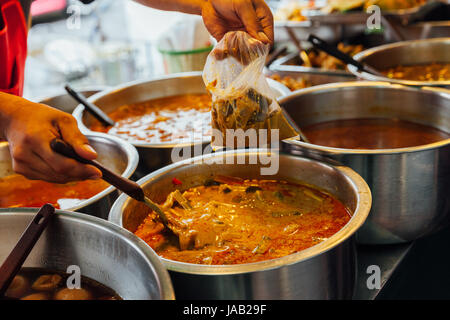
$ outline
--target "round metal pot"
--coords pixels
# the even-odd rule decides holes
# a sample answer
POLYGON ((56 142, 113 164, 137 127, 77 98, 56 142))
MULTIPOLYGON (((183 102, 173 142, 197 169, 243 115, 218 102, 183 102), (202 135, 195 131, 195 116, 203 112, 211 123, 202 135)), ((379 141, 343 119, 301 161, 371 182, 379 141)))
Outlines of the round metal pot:
MULTIPOLYGON (((437 62, 446 63, 450 63, 450 37, 446 38, 439 38, 420 40, 404 41, 380 46, 363 51, 353 57, 357 61, 366 63, 376 69, 381 70, 401 65, 409 65, 435 63, 437 62)), ((417 81, 393 79, 358 71, 356 67, 348 64, 348 70, 361 79, 375 81, 385 81, 400 84, 414 86, 438 86, 450 88, 450 80, 442 81, 417 81)))
MULTIPOLYGON (((123 105, 144 102, 153 99, 170 96, 184 94, 207 93, 202 77, 202 72, 187 72, 185 73, 173 74, 150 80, 138 81, 125 84, 96 94, 89 99, 94 104, 107 113, 112 111, 123 105)), ((136 171, 135 177, 140 178, 147 174, 168 164, 172 163, 172 151, 175 144, 169 143, 151 144, 137 141, 132 143, 137 149, 139 153, 139 165, 136 171)), ((88 129, 93 119, 91 115, 84 111, 84 107, 79 105, 75 110, 73 114, 79 124, 80 129, 85 132, 93 132, 88 129)), ((279 96, 290 93, 290 90, 282 84, 269 78, 270 85, 279 96)), ((195 154, 193 146, 201 144, 203 149, 210 143, 210 139, 197 143, 188 143, 191 147, 191 154, 195 154)))
MULTIPOLYGON (((91 146, 97 151, 98 155, 97 160, 108 168, 124 177, 128 178, 132 175, 136 168, 138 163, 138 154, 134 146, 118 138, 108 135, 100 133, 89 133, 87 137, 91 146)), ((75 206, 64 209, 70 211, 81 211, 101 218, 106 219, 109 213, 109 209, 117 198, 119 193, 115 187, 109 186, 108 188, 88 199, 82 201, 75 206)), ((12 161, 9 149, 9 144, 6 142, 0 142, 0 177, 4 177, 9 175, 14 174, 12 167, 12 161)))
MULTIPOLYGON (((450 138, 436 143, 415 147, 396 149, 363 150, 334 148, 285 139, 283 145, 289 153, 316 158, 326 158, 354 169, 364 178, 372 191, 373 201, 371 212, 365 224, 358 232, 358 242, 371 244, 398 243, 411 241, 429 234, 444 226, 450 214, 450 138)), ((431 126, 450 133, 450 95, 447 90, 434 88, 418 88, 375 82, 354 82, 348 83, 322 85, 298 91, 281 99, 280 103, 296 123, 301 127, 316 123, 341 119, 376 118, 395 118, 431 126)))
MULTIPOLYGON (((39 103, 45 104, 52 107, 68 113, 72 114, 76 107, 77 107, 78 103, 75 99, 66 93, 62 93, 60 94, 48 97, 40 98, 36 100, 39 103)), ((77 91, 84 95, 85 97, 89 97, 103 90, 107 89, 107 87, 98 86, 96 87, 90 87, 81 89, 77 91)))
MULTIPOLYGON (((143 300, 174 299, 174 293, 168 273, 154 252, 140 239, 126 230, 104 220, 83 214, 58 210, 48 226, 43 233, 26 260, 23 267, 39 268, 65 272, 69 266, 79 266, 82 275, 91 278, 112 289, 125 300, 143 300)), ((4 261, 14 247, 24 231, 39 209, 23 208, 12 208, 10 209, 0 209, 0 261, 4 261)))
MULTIPOLYGON (((349 167, 334 167, 322 162, 260 149, 249 149, 210 154, 178 162, 163 168, 138 181, 148 196, 157 202, 162 202, 169 193, 174 190, 172 179, 176 178, 182 181, 184 189, 200 185, 218 173, 226 175, 245 178, 274 179, 303 182, 317 187, 334 195, 348 207, 352 214, 351 220, 338 232, 326 240, 308 249, 281 258, 254 263, 231 265, 205 265, 185 263, 161 258, 172 278, 177 297, 183 299, 344 299, 352 297, 356 278, 356 259, 353 235, 364 222, 370 210, 371 200, 370 190, 364 180, 349 167), (262 157, 270 157, 274 161, 278 161, 279 169, 274 175, 261 175, 261 168, 268 166, 266 161, 262 166, 262 157)), ((146 216, 143 205, 122 194, 114 204, 108 220, 134 232, 146 216)))

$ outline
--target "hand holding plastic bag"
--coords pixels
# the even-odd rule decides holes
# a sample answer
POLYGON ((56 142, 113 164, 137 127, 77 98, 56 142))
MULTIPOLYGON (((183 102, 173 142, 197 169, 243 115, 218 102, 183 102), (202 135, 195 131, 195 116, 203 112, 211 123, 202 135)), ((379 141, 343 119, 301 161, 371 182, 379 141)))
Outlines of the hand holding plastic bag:
POLYGON ((208 90, 212 95, 212 127, 219 130, 222 134, 222 141, 215 136, 212 142, 212 146, 225 146, 227 133, 231 133, 230 129, 236 130, 241 129, 245 131, 253 128, 258 136, 265 129, 266 131, 268 144, 274 132, 270 129, 278 129, 278 138, 281 140, 299 135, 289 124, 283 115, 280 108, 263 72, 264 64, 269 51, 269 46, 251 37, 248 33, 241 31, 227 33, 208 57, 203 74, 203 78, 208 90))

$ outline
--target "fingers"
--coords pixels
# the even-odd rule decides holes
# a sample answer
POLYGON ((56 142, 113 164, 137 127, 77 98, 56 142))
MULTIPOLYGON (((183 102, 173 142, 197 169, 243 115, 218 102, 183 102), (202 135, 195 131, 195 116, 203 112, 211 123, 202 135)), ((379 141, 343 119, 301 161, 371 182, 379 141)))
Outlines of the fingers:
POLYGON ((244 26, 247 32, 254 38, 266 43, 268 42, 268 38, 264 36, 263 30, 261 25, 256 14, 255 8, 252 1, 247 1, 238 1, 236 4, 236 12, 244 26))
POLYGON ((202 15, 205 26, 210 34, 219 42, 223 37, 229 31, 224 21, 224 20, 215 9, 210 1, 206 1, 202 7, 202 15))
POLYGON ((270 41, 264 43, 269 43, 272 45, 274 41, 274 21, 273 17, 272 12, 265 2, 261 0, 256 0, 254 6, 255 4, 256 15, 261 25, 263 32, 268 39, 270 41))
POLYGON ((79 163, 75 160, 69 159, 53 152, 49 146, 50 142, 55 136, 49 133, 48 135, 39 137, 36 135, 32 137, 26 136, 22 139, 10 144, 11 155, 13 159, 13 167, 14 171, 30 179, 36 179, 59 183, 63 183, 71 181, 90 179, 96 179, 102 176, 97 168, 79 163))
POLYGON ((273 19, 272 14, 269 7, 265 3, 264 1, 256 0, 250 1, 246 0, 242 0, 237 2, 236 7, 237 13, 246 30, 253 38, 257 39, 266 44, 271 44, 273 41, 273 26, 271 32, 270 28, 268 24, 273 25, 273 19), (269 30, 269 36, 264 32, 269 30), (261 24, 264 20, 265 25, 261 24), (264 28, 266 26, 266 31, 264 28))
POLYGON ((223 38, 226 33, 230 31, 246 31, 254 38, 266 44, 273 44, 274 39, 273 30, 273 18, 271 10, 267 5, 264 0, 210 0, 203 3, 202 10, 202 16, 206 27, 213 37, 219 41, 223 38))
POLYGON ((63 140, 70 144, 77 154, 85 159, 92 160, 97 158, 97 154, 95 150, 90 146, 88 141, 86 137, 82 134, 78 128, 76 121, 72 116, 58 118, 58 124, 59 131, 63 140))

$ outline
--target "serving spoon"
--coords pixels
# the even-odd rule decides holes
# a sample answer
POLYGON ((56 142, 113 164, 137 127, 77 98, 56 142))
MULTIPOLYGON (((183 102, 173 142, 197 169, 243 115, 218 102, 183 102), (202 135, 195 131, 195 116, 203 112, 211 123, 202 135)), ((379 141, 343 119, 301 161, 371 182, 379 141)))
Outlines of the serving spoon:
MULTIPOLYGON (((165 228, 171 231, 180 239, 180 247, 183 240, 183 243, 189 242, 193 234, 188 231, 179 229, 170 222, 168 217, 159 205, 155 203, 146 196, 142 188, 135 182, 119 175, 113 172, 95 160, 88 160, 81 157, 73 150, 73 148, 61 139, 56 138, 51 141, 50 145, 53 151, 84 164, 89 164, 99 169, 102 173, 102 179, 114 186, 119 190, 136 200, 142 202, 155 212, 156 212, 165 228)), ((188 206, 187 201, 178 190, 174 195, 178 202, 185 208, 188 206)))
POLYGON ((99 108, 92 103, 88 101, 86 97, 82 94, 76 91, 68 84, 66 84, 64 88, 72 98, 73 98, 78 102, 84 106, 88 112, 92 115, 104 125, 107 126, 114 126, 115 122, 105 113, 99 108))
POLYGON ((363 71, 378 76, 385 76, 372 67, 364 63, 356 61, 349 55, 343 52, 336 47, 330 44, 318 37, 314 35, 310 34, 307 40, 316 48, 323 51, 341 61, 345 63, 345 64, 349 64, 355 66, 359 71, 363 71))
POLYGON ((17 274, 34 246, 54 215, 55 209, 52 205, 48 204, 42 206, 28 226, 15 246, 0 268, 0 298, 2 298, 9 287, 14 278, 17 274))

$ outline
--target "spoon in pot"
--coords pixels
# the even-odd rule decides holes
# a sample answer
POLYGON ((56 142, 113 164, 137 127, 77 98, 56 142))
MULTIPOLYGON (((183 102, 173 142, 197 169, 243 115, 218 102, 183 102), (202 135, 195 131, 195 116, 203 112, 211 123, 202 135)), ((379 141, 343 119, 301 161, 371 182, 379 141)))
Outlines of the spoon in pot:
POLYGON ((51 204, 43 205, 30 223, 12 251, 1 266, 0 269, 0 298, 2 298, 16 275, 19 271, 31 251, 53 216, 55 212, 55 208, 51 204))
POLYGON ((363 71, 378 76, 385 76, 379 72, 372 67, 364 63, 356 61, 352 57, 338 49, 338 48, 328 43, 320 38, 312 34, 308 36, 308 41, 316 48, 323 51, 341 61, 345 63, 345 64, 349 64, 355 66, 359 71, 363 71))
POLYGON ((105 126, 114 126, 115 122, 106 114, 99 108, 92 103, 88 101, 86 97, 82 94, 74 90, 70 85, 66 84, 64 88, 68 93, 68 94, 85 107, 88 112, 90 113, 105 126))
MULTIPOLYGON (((105 167, 97 161, 93 160, 88 160, 81 157, 73 150, 73 148, 61 139, 56 138, 51 141, 50 145, 53 151, 82 163, 92 165, 97 168, 102 172, 102 179, 114 186, 119 190, 136 200, 144 203, 152 210, 157 213, 164 227, 173 232, 180 239, 180 243, 185 240, 189 242, 191 235, 188 231, 178 229, 168 217, 159 205, 155 203, 146 196, 142 188, 135 182, 126 178, 122 177, 105 167)), ((187 201, 178 190, 175 194, 175 196, 180 205, 186 205, 187 201)))

